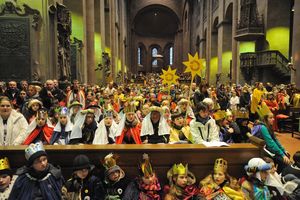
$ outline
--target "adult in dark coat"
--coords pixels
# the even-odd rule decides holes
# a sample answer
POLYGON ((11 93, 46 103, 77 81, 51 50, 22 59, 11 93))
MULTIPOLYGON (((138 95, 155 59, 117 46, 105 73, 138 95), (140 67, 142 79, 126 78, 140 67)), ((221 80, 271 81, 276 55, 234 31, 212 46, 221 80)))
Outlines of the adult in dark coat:
POLYGON ((58 100, 59 102, 63 100, 64 96, 63 92, 61 90, 54 87, 54 84, 52 80, 47 80, 46 83, 46 87, 43 88, 39 93, 40 98, 42 99, 43 105, 43 106, 49 110, 52 107, 55 100, 58 100))

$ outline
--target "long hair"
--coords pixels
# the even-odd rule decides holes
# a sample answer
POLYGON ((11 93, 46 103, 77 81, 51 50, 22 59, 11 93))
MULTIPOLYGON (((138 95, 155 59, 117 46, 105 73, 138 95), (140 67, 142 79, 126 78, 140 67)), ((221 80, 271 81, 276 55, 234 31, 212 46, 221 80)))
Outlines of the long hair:
POLYGON ((267 127, 268 131, 271 136, 275 136, 273 129, 273 125, 268 122, 268 118, 270 114, 271 114, 273 113, 269 113, 263 116, 263 124, 267 127))

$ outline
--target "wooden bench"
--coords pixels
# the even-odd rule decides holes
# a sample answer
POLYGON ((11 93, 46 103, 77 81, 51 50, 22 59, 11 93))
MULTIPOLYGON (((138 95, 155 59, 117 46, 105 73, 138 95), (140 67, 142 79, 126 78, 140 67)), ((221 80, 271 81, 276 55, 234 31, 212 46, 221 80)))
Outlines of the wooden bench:
MULTIPOLYGON (((213 170, 214 162, 216 158, 222 157, 228 161, 229 168, 229 172, 232 176, 241 177, 244 173, 244 166, 251 158, 260 156, 260 152, 259 148, 251 144, 232 144, 228 147, 205 147, 204 145, 184 144, 160 144, 150 145, 64 145, 66 146, 59 145, 45 146, 45 147, 50 163, 56 164, 61 166, 65 178, 71 177, 72 169, 72 165, 74 157, 79 154, 86 154, 94 165, 99 165, 104 156, 111 152, 119 155, 120 157, 117 163, 126 173, 130 177, 135 177, 138 173, 138 165, 142 158, 142 153, 148 153, 150 157, 153 167, 162 182, 167 184, 166 173, 174 163, 178 163, 189 164, 189 169, 194 173, 197 178, 197 181, 203 178, 213 170)), ((14 169, 23 166, 26 162, 24 154, 24 150, 27 146, 8 146, 6 147, 0 147, 0 153, 1 157, 6 156, 9 158, 11 166, 14 169)))

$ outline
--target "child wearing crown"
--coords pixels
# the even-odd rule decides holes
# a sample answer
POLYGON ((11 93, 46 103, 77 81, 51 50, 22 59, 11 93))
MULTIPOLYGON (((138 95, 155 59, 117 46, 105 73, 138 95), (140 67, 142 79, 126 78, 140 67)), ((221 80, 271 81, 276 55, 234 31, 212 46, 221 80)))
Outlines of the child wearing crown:
POLYGON ((39 111, 38 109, 37 115, 35 120, 31 122, 26 132, 27 137, 23 143, 24 145, 28 145, 31 143, 35 143, 39 141, 40 141, 44 144, 50 144, 50 139, 53 133, 53 130, 54 128, 48 118, 48 114, 46 110, 42 109, 40 109, 39 111))
POLYGON ((116 144, 142 144, 141 137, 140 139, 141 129, 141 125, 135 113, 135 108, 136 106, 134 101, 132 102, 127 102, 127 105, 128 106, 124 107, 124 113, 125 113, 120 122, 117 129, 116 136, 116 144))
POLYGON ((9 197, 9 200, 13 200, 20 199, 25 200, 42 199, 61 200, 61 192, 63 180, 60 169, 53 166, 52 164, 48 163, 48 158, 42 143, 40 142, 34 144, 30 144, 25 150, 25 156, 27 161, 27 165, 17 170, 16 174, 18 175, 9 197))
POLYGON ((50 144, 59 144, 64 145, 69 143, 69 139, 72 129, 73 125, 70 120, 68 116, 68 110, 66 107, 62 107, 60 112, 59 115, 59 120, 55 127, 54 126, 54 131, 50 140, 50 144))
POLYGON ((193 143, 193 139, 190 131, 190 127, 184 125, 184 115, 177 110, 175 112, 171 114, 171 121, 170 140, 169 142, 172 143, 193 143))
POLYGON ((181 162, 180 164, 174 164, 172 168, 167 172, 167 177, 169 181, 169 186, 165 186, 165 194, 164 200, 198 200, 203 199, 199 192, 199 189, 195 186, 196 179, 193 173, 188 170, 188 165, 184 166, 181 162))
POLYGON ((124 171, 117 165, 116 161, 117 157, 111 153, 112 154, 109 154, 104 158, 103 165, 105 169, 104 175, 105 175, 104 181, 105 197, 106 200, 120 200, 123 198, 124 194, 129 182, 129 180, 126 176, 124 171))
POLYGON ((7 157, 5 157, 0 159, 0 199, 2 200, 8 199, 9 196, 15 181, 17 177, 16 175, 13 175, 13 172, 11 168, 10 169, 9 161, 7 157))
POLYGON ((125 192, 125 194, 123 200, 158 200, 162 199, 162 193, 161 186, 159 182, 155 172, 153 171, 148 154, 143 154, 143 161, 140 166, 139 168, 140 174, 141 175, 134 180, 134 181, 129 184, 125 192))
POLYGON ((209 175, 201 181, 200 182, 200 193, 208 200, 220 200, 241 199, 239 200, 245 199, 244 195, 241 190, 239 185, 238 184, 236 179, 228 175, 227 170, 227 161, 222 158, 219 158, 215 160, 214 169, 213 173, 209 175))
POLYGON ((98 125, 98 127, 95 133, 95 138, 94 136, 93 144, 114 144, 115 142, 115 137, 117 130, 117 125, 113 118, 113 114, 114 112, 111 106, 109 110, 105 110, 103 114, 103 118, 98 125))

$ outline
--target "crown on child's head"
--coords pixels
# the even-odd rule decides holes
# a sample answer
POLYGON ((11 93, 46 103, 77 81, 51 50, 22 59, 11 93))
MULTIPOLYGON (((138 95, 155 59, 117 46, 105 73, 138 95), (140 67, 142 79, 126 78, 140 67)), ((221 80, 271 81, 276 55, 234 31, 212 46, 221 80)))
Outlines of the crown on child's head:
POLYGON ((48 118, 48 114, 46 110, 42 109, 40 109, 39 111, 38 109, 36 116, 37 114, 37 119, 43 119, 41 118, 46 119, 48 118))
POLYGON ((263 117, 267 115, 272 112, 270 110, 269 108, 264 101, 263 103, 262 101, 261 105, 258 105, 257 108, 257 112, 261 120, 262 120, 265 118, 263 117))
POLYGON ((222 158, 219 158, 215 160, 214 169, 214 171, 218 171, 227 172, 227 161, 222 158))
POLYGON ((109 103, 107 109, 104 110, 103 115, 104 118, 109 117, 111 117, 112 119, 114 111, 112 105, 110 104, 109 103))
POLYGON ((180 164, 176 165, 178 164, 174 164, 172 168, 173 174, 174 175, 187 175, 188 169, 188 165, 184 166, 181 162, 180 164))
POLYGON ((213 116, 216 121, 220 120, 225 119, 226 115, 226 111, 222 110, 219 110, 213 114, 213 116))
POLYGON ((128 101, 128 105, 124 108, 124 112, 127 113, 135 113, 136 109, 136 107, 137 107, 139 103, 136 101, 128 101))
POLYGON ((45 151, 45 150, 43 146, 42 142, 36 142, 38 143, 33 144, 35 143, 30 144, 25 150, 25 157, 28 161, 30 157, 34 154, 40 151, 46 152, 45 151))
POLYGON ((60 115, 67 116, 68 114, 68 108, 66 107, 62 107, 60 110, 60 115))
POLYGON ((10 169, 9 161, 7 157, 3 157, 5 158, 0 159, 0 170, 3 170, 10 169))
POLYGON ((153 174, 152 166, 150 162, 150 158, 149 158, 148 154, 143 154, 143 161, 140 166, 141 170, 143 174, 143 176, 147 177, 153 174))
POLYGON ((104 165, 105 169, 109 169, 113 167, 117 164, 116 162, 116 158, 114 154, 112 153, 111 153, 106 156, 105 157, 103 163, 103 167, 104 165))

